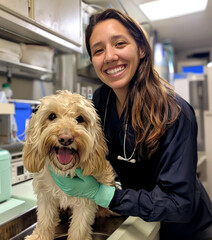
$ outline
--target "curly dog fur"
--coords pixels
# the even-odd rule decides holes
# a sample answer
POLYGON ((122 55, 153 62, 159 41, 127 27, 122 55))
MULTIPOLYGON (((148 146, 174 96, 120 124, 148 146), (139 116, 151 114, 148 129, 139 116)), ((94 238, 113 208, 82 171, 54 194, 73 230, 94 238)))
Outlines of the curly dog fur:
MULTIPOLYGON (((33 185, 34 191, 37 195, 37 225, 32 235, 26 237, 27 240, 54 240, 55 228, 60 223, 58 207, 62 209, 71 208, 72 214, 70 224, 68 231, 68 240, 91 240, 92 230, 91 226, 94 222, 98 207, 93 200, 83 198, 71 197, 67 195, 56 185, 51 176, 48 167, 49 165, 55 173, 60 175, 74 177, 76 168, 79 167, 83 170, 83 175, 92 175, 100 182, 107 185, 114 185, 114 176, 112 167, 106 159, 107 152, 107 148, 105 140, 98 117, 91 101, 87 100, 79 94, 73 94, 68 91, 58 91, 55 95, 47 96, 41 99, 41 103, 36 112, 32 114, 27 132, 27 136, 23 151, 23 159, 25 168, 29 171, 33 173, 33 185)), ((105 215, 108 214, 109 209, 105 209, 105 215)))

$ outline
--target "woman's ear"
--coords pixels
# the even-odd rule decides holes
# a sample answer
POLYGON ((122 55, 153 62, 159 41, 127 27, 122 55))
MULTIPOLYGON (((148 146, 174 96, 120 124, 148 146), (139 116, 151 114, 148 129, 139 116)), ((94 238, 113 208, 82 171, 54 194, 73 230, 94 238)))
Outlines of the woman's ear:
POLYGON ((144 58, 146 54, 144 49, 143 48, 139 48, 139 58, 142 59, 144 58))

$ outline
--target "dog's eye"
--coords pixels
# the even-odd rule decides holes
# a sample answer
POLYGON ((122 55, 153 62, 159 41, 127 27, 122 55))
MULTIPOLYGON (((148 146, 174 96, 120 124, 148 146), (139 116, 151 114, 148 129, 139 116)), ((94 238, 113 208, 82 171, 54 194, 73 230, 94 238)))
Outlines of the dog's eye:
POLYGON ((83 115, 82 117, 81 115, 77 117, 76 120, 79 124, 80 123, 84 122, 84 120, 83 115))
POLYGON ((51 121, 55 119, 56 118, 57 118, 56 114, 55 113, 51 113, 49 116, 49 120, 51 120, 51 121))

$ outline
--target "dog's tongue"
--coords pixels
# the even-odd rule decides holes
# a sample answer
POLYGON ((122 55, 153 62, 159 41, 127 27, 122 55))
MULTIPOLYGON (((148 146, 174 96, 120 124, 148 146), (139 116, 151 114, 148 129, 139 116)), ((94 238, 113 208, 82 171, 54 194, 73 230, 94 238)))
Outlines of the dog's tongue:
POLYGON ((57 157, 59 162, 64 165, 65 165, 71 162, 71 161, 73 157, 72 151, 70 149, 64 148, 59 148, 58 151, 57 157))

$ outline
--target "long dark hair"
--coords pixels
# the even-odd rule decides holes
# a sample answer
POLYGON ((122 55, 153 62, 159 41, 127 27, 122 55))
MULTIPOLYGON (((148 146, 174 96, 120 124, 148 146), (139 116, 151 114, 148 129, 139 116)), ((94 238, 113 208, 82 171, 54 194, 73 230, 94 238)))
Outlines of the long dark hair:
POLYGON ((125 103, 126 111, 125 121, 127 116, 131 115, 131 120, 135 135, 135 143, 140 154, 150 157, 157 149, 159 145, 159 139, 163 136, 167 129, 177 118, 181 109, 176 102, 176 97, 172 86, 166 81, 160 77, 158 73, 154 69, 153 65, 152 50, 145 33, 137 22, 129 16, 115 9, 108 9, 100 13, 94 15, 90 18, 90 22, 86 30, 86 45, 88 53, 92 61, 90 45, 90 38, 96 24, 107 19, 115 19, 125 26, 136 42, 138 47, 145 51, 145 57, 141 59, 137 70, 129 85, 128 92, 125 103))

